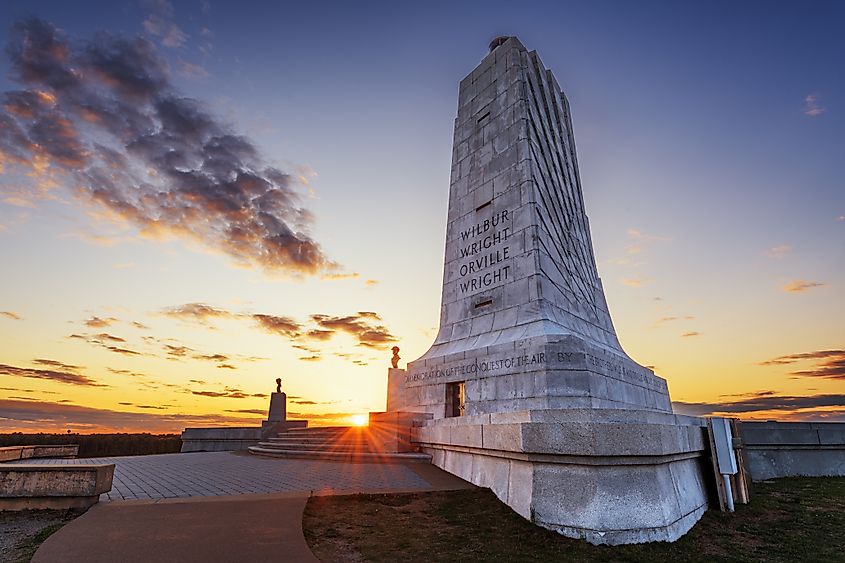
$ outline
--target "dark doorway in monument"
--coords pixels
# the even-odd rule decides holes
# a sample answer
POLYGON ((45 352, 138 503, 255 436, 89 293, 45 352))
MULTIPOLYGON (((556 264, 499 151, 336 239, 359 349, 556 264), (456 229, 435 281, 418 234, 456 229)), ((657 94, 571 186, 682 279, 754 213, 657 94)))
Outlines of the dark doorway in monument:
POLYGON ((446 417, 452 417, 463 416, 465 408, 465 383, 463 382, 446 383, 446 417))

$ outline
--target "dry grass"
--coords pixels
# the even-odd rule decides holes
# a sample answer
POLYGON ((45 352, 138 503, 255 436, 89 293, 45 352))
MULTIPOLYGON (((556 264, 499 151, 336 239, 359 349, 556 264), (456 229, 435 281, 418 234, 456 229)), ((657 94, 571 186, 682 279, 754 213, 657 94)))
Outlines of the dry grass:
POLYGON ((657 543, 617 547, 595 546, 567 538, 530 524, 501 503, 487 489, 409 494, 313 497, 306 507, 303 524, 307 541, 316 555, 325 562, 396 561, 454 562, 459 561, 610 561, 650 562, 667 561, 845 561, 845 478, 792 478, 754 484, 751 505, 742 506, 732 515, 709 511, 692 531, 675 543, 657 543))

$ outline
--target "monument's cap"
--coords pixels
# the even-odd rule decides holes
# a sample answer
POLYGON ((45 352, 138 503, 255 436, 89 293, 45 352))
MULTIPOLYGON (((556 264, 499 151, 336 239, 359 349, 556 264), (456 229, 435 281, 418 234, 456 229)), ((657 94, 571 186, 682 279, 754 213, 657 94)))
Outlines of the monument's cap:
POLYGON ((511 36, 502 35, 496 37, 490 42, 489 47, 490 53, 497 47, 501 45, 508 40, 511 36))

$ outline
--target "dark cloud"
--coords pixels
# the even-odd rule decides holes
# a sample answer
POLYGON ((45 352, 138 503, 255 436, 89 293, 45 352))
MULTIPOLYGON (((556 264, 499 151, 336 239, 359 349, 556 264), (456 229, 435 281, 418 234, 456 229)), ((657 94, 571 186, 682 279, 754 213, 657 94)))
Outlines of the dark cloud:
POLYGON ((759 365, 767 366, 772 365, 783 365, 792 364, 805 361, 811 361, 816 364, 810 369, 799 370, 790 372, 790 375, 797 377, 814 377, 841 380, 845 380, 845 350, 821 350, 812 352, 794 354, 782 356, 762 362, 759 365))
MULTIPOLYGON (((106 211, 108 216, 134 225, 142 236, 150 238, 175 237, 198 242, 223 252, 240 265, 293 274, 317 274, 335 271, 338 267, 326 258, 318 244, 307 233, 314 219, 301 205, 290 176, 268 164, 248 138, 239 135, 213 115, 201 101, 181 96, 171 83, 168 65, 150 41, 141 37, 127 38, 104 33, 87 42, 73 43, 49 23, 33 18, 16 23, 7 49, 13 76, 26 89, 4 93, 0 122, 0 160, 38 179, 68 176, 65 185, 73 185, 80 201, 106 211)), ((176 45, 185 39, 159 9, 144 22, 147 32, 161 39, 165 45, 176 45)))
POLYGON ((91 328, 103 328, 107 327, 111 325, 119 319, 111 317, 106 318, 102 318, 95 316, 93 316, 83 322, 85 325, 91 328))
POLYGON ((41 366, 46 366, 50 368, 59 369, 67 371, 72 371, 77 372, 85 368, 83 367, 64 363, 56 360, 37 358, 32 360, 32 363, 41 366))
POLYGON ((794 413, 800 413, 804 410, 808 419, 815 415, 812 410, 821 408, 840 407, 839 414, 845 417, 845 394, 820 394, 807 396, 777 395, 771 392, 754 393, 735 401, 715 402, 695 402, 673 401, 673 407, 676 413, 696 416, 717 415, 752 415, 757 412, 768 411, 784 411, 794 413))
POLYGON ((15 431, 62 431, 70 427, 76 430, 92 432, 134 432, 167 433, 180 432, 184 427, 226 425, 241 425, 254 424, 254 419, 216 415, 198 415, 119 411, 40 401, 36 402, 0 399, 0 412, 4 413, 0 421, 0 430, 8 432, 15 431))
POLYGON ((234 413, 247 414, 263 415, 267 413, 267 411, 262 409, 224 409, 224 412, 234 413))
POLYGON ((300 324, 290 318, 263 314, 253 314, 252 317, 263 330, 286 337, 293 338, 299 336, 302 328, 300 324))
POLYGON ((49 380, 67 384, 96 387, 107 387, 107 385, 101 384, 83 374, 77 373, 78 368, 74 366, 74 369, 68 370, 30 368, 18 367, 4 364, 0 364, 0 375, 40 379, 49 380))
POLYGON ((265 394, 261 393, 250 394, 236 388, 226 387, 223 391, 200 390, 201 391, 190 390, 189 392, 194 395, 219 398, 230 398, 241 399, 253 397, 265 397, 265 394))
POLYGON ((143 330, 148 330, 150 327, 140 322, 136 321, 132 321, 131 323, 135 328, 143 330))
POLYGON ((696 331, 692 331, 688 332, 685 332, 680 335, 683 337, 696 337, 701 335, 701 333, 696 331))
POLYGON ((372 323, 369 321, 381 321, 380 316, 373 312, 364 311, 353 315, 342 317, 336 317, 320 314, 312 315, 311 319, 323 330, 342 332, 352 335, 358 339, 359 345, 379 349, 383 349, 397 340, 384 325, 372 323))
POLYGON ((218 365, 217 368, 224 369, 236 370, 237 369, 234 365, 222 363, 218 365))
POLYGON ((138 356, 145 355, 140 352, 124 347, 116 346, 111 342, 126 343, 125 339, 104 333, 94 335, 86 334, 72 334, 67 337, 71 339, 77 339, 98 346, 115 353, 128 356, 138 356))
MULTIPOLYGON (((3 316, 13 320, 22 320, 22 317, 18 314, 14 312, 10 311, 0 311, 0 316, 3 316)), ((2 123, 0 123, 0 127, 2 127, 2 123)))
POLYGON ((313 329, 308 331, 305 335, 308 338, 314 340, 324 341, 328 340, 335 334, 335 330, 329 330, 313 329))

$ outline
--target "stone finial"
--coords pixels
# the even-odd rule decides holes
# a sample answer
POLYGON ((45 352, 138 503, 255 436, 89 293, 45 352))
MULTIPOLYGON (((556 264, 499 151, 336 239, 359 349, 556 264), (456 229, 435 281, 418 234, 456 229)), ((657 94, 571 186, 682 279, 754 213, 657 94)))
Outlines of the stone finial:
POLYGON ((392 350, 393 354, 391 361, 393 369, 394 368, 398 368, 398 363, 400 359, 399 353, 400 349, 398 346, 394 346, 391 350, 392 350))
POLYGON ((281 378, 278 378, 274 381, 276 381, 276 391, 277 393, 281 393, 281 378))

